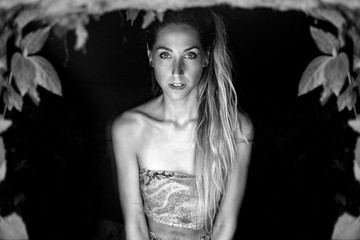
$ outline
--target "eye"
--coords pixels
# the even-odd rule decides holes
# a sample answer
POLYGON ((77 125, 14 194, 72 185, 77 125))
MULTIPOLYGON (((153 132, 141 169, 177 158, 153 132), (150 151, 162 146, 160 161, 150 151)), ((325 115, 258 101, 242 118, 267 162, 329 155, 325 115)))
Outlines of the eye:
POLYGON ((159 54, 160 58, 165 59, 171 58, 171 55, 167 52, 163 52, 159 54))
POLYGON ((193 59, 197 57, 197 54, 193 52, 189 52, 185 54, 184 58, 187 59, 193 59))

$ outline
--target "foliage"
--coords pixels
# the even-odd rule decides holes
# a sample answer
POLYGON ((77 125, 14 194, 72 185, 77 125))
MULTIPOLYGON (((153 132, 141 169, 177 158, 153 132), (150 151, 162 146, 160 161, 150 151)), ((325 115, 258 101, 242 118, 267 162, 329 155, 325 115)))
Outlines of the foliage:
POLYGON ((128 9, 126 12, 126 21, 130 21, 129 20, 131 21, 131 24, 132 26, 137 17, 139 13, 139 10, 135 9, 128 9))
MULTIPOLYGON (((306 68, 300 80, 298 91, 299 96, 309 92, 322 85, 323 89, 320 99, 322 105, 326 104, 330 97, 334 94, 337 98, 337 102, 338 110, 341 111, 346 108, 349 110, 354 110, 356 115, 356 110, 355 106, 360 88, 360 80, 358 73, 360 66, 357 66, 357 57, 354 57, 352 62, 349 62, 348 53, 344 52, 346 41, 346 37, 350 36, 350 29, 353 29, 350 22, 346 21, 345 17, 342 16, 340 12, 330 9, 324 9, 311 12, 314 17, 330 21, 337 29, 337 35, 315 27, 310 26, 310 32, 318 48, 324 54, 315 58, 306 68), (349 66, 353 66, 352 70, 349 66)), ((356 34, 352 36, 354 40, 360 39, 360 36, 356 34)), ((354 42, 354 48, 358 48, 358 43, 354 42)))
POLYGON ((359 218, 355 218, 351 216, 348 214, 344 213, 337 221, 337 222, 334 233, 333 234, 332 239, 355 239, 354 236, 359 236, 360 232, 360 225, 359 218))
POLYGON ((357 113, 356 104, 360 90, 360 22, 356 15, 347 9, 336 8, 327 8, 315 10, 309 13, 317 19, 328 21, 336 28, 336 34, 322 29, 310 26, 310 33, 315 41, 317 47, 323 54, 311 61, 303 73, 299 84, 298 91, 299 96, 307 93, 322 85, 323 89, 320 99, 322 105, 326 104, 331 96, 334 95, 337 97, 337 105, 339 112, 346 108, 354 111, 355 119, 349 121, 349 125, 360 134, 360 119, 357 113), (350 50, 346 47, 349 45, 353 47, 350 50))
MULTIPOLYGON (((40 18, 38 10, 30 9, 22 11, 17 8, 15 8, 5 14, 0 14, 0 95, 3 101, 3 112, 0 116, 0 134, 10 127, 11 121, 5 119, 6 110, 10 111, 14 108, 19 111, 22 111, 24 99, 22 98, 27 94, 37 106, 40 101, 40 96, 36 87, 40 86, 53 93, 62 96, 62 91, 61 84, 58 76, 52 65, 44 58, 38 55, 47 40, 52 27, 50 24, 45 26, 41 25, 33 30, 25 34, 24 28, 28 27, 31 23, 40 18), (10 40, 14 40, 13 44, 9 44, 10 40), (17 49, 14 51, 10 50, 17 49)), ((26 229, 23 220, 15 212, 11 215, 4 218, 0 217, 0 222, 2 222, 0 234, 2 238, 10 239, 28 239, 26 229)), ((5 148, 2 137, 0 135, 0 183, 6 178, 6 162, 5 158, 6 154, 5 148)), ((29 29, 34 29, 30 25, 29 29)))
POLYGON ((12 214, 4 218, 3 219, 0 215, 0 239, 28 239, 28 236, 25 225, 21 217, 15 213, 12 214))
MULTIPOLYGON (((75 13, 64 16, 46 19, 37 8, 31 6, 25 7, 18 6, 4 12, 0 11, 0 95, 3 101, 3 112, 0 116, 0 134, 6 130, 11 124, 10 120, 5 119, 6 111, 15 109, 18 111, 22 111, 24 103, 24 97, 28 95, 35 105, 39 104, 41 99, 38 90, 39 86, 57 95, 62 96, 62 88, 60 80, 56 71, 50 62, 39 54, 48 38, 52 30, 57 37, 63 38, 68 30, 74 30, 77 37, 77 41, 75 45, 76 50, 84 48, 88 35, 85 26, 89 21, 88 14, 82 13, 75 13)), ((0 135, 0 152, 5 153, 0 155, 0 182, 5 179, 6 172, 5 149, 0 135)))
POLYGON ((28 95, 37 106, 41 100, 36 87, 40 86, 58 95, 62 96, 61 84, 58 75, 50 63, 46 59, 36 55, 42 48, 48 38, 51 26, 42 27, 30 32, 23 37, 23 30, 27 25, 38 17, 33 10, 29 10, 20 13, 15 19, 13 24, 9 21, 3 28, 1 32, 0 40, 3 44, 0 58, 7 60, 7 55, 6 48, 8 44, 8 41, 13 33, 15 33, 15 46, 19 51, 12 53, 10 66, 8 68, 7 64, 2 65, 1 78, 1 91, 3 98, 5 111, 4 109, 4 116, 6 112, 6 109, 11 110, 15 107, 18 111, 22 110, 24 96, 28 95))
MULTIPOLYGON (((336 31, 326 31, 320 28, 310 26, 310 33, 322 55, 318 56, 309 63, 302 75, 298 88, 298 96, 303 95, 321 86, 324 87, 319 100, 322 105, 326 104, 331 96, 337 97, 337 107, 339 112, 346 108, 354 111, 355 119, 351 119, 348 123, 353 130, 360 134, 360 118, 357 112, 356 104, 360 90, 360 23, 356 15, 347 9, 338 7, 338 8, 327 7, 322 9, 317 9, 309 13, 314 17, 313 18, 329 22, 335 27, 336 31), (348 46, 352 46, 351 50, 348 46)), ((338 218, 333 231, 333 239, 353 239, 358 238, 359 226, 354 224, 358 222, 358 218, 351 218, 351 220, 343 220, 349 215, 345 213, 338 218)), ((360 182, 359 175, 359 167, 360 137, 359 135, 355 149, 354 170, 354 175, 360 182)))
MULTIPOLYGON (((156 17, 160 22, 161 20, 162 22, 164 13, 162 12, 157 12, 149 10, 148 10, 143 17, 142 26, 143 29, 147 28, 152 22, 156 20, 156 17)), ((135 21, 139 14, 139 10, 137 9, 128 9, 126 12, 126 20, 129 21, 129 20, 131 21, 131 25, 133 25, 134 21, 135 21)))
MULTIPOLYGON (((15 8, 7 14, 2 15, 2 24, 0 30, 0 89, 4 104, 4 116, 6 111, 14 108, 21 112, 23 105, 23 96, 28 95, 35 105, 40 104, 40 97, 36 87, 40 86, 51 92, 60 96, 62 95, 61 83, 57 74, 51 63, 41 56, 37 55, 41 50, 50 34, 51 29, 54 29, 54 33, 61 38, 70 30, 74 30, 77 37, 76 39, 75 50, 84 49, 88 37, 88 33, 85 26, 89 21, 89 15, 86 13, 74 13, 49 19, 45 23, 45 27, 39 27, 23 36, 25 28, 35 22, 40 20, 44 22, 44 18, 40 15, 38 10, 33 8, 19 10, 15 8), (7 61, 8 57, 7 53, 8 41, 15 34, 15 46, 19 51, 12 53, 10 67, 8 66, 7 61)), ((152 11, 147 11, 143 17, 142 27, 145 28, 153 22, 157 18, 162 21, 163 13, 152 11)), ((130 20, 132 25, 139 15, 139 10, 135 9, 129 9, 126 13, 126 20, 130 20)))
MULTIPOLYGON (((62 97, 62 89, 60 80, 54 68, 49 61, 39 55, 52 30, 58 38, 63 38, 69 30, 75 32, 76 36, 75 50, 84 49, 89 36, 85 26, 89 21, 89 12, 71 12, 65 15, 46 18, 35 8, 16 7, 5 12, 0 12, 0 93, 2 97, 4 110, 0 117, 0 134, 11 125, 11 121, 5 119, 6 111, 16 110, 22 111, 24 103, 24 97, 29 96, 33 103, 38 105, 41 101, 37 86, 62 97)), ((317 57, 308 64, 300 80, 298 91, 299 96, 307 93, 321 86, 323 90, 320 97, 320 101, 323 106, 333 96, 337 97, 337 106, 339 111, 346 109, 354 111, 356 118, 349 121, 349 125, 360 134, 360 119, 357 113, 356 104, 360 90, 360 24, 351 10, 327 7, 313 10, 310 14, 317 19, 330 22, 337 31, 328 31, 314 26, 310 26, 310 33, 322 55, 317 57), (347 48, 350 44, 352 49, 347 48)), ((164 13, 148 10, 142 16, 142 28, 148 27, 155 19, 162 20, 164 13)), ((126 20, 131 22, 132 26, 141 13, 138 9, 127 9, 126 14, 126 20)), ((5 153, 0 158, 0 183, 5 177, 6 170, 5 159, 5 153)), ((5 152, 1 137, 0 138, 0 152, 5 152)))
MULTIPOLYGON (((70 13, 63 16, 55 16, 50 18, 46 18, 40 14, 38 9, 30 7, 18 7, 6 12, 0 12, 0 96, 2 99, 3 112, 0 116, 0 134, 10 127, 12 121, 5 119, 6 111, 11 111, 15 109, 20 112, 23 110, 25 96, 29 97, 35 105, 39 105, 41 98, 38 88, 39 86, 57 95, 62 96, 62 87, 59 77, 51 63, 46 59, 39 55, 42 49, 51 33, 60 38, 65 38, 68 31, 72 31, 76 34, 75 50, 85 49, 88 33, 85 26, 89 21, 89 14, 85 12, 70 13)), ((7 167, 5 158, 6 152, 2 137, 0 135, 0 183, 4 180, 6 176, 7 167)), ((144 18, 143 27, 147 27, 156 17, 161 18, 161 14, 150 11, 145 14, 144 18)), ((127 19, 133 24, 139 14, 139 10, 132 9, 127 11, 127 19)), ((6 229, 11 230, 14 226, 11 226, 6 229)))

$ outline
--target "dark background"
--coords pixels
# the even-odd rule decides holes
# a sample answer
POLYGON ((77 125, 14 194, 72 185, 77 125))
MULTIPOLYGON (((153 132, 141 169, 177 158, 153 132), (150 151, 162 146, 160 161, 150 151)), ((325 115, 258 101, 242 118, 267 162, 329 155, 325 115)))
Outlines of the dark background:
MULTIPOLYGON (((27 96, 23 112, 9 111, 6 116, 14 120, 14 124, 4 135, 7 150, 8 170, 7 179, 0 186, 0 200, 2 216, 15 210, 23 216, 31 239, 95 239, 103 219, 121 223, 121 214, 117 191, 109 128, 113 119, 124 110, 131 108, 148 99, 150 95, 149 69, 145 49, 140 37, 141 25, 140 16, 131 27, 129 22, 125 22, 125 11, 103 15, 100 19, 92 19, 88 27, 89 37, 84 51, 74 51, 75 35, 71 32, 63 40, 51 35, 41 54, 53 64, 59 75, 63 86, 63 98, 59 97, 40 89, 41 103, 36 107, 27 96)), ((324 107, 319 104, 321 88, 297 98, 297 88, 301 75, 308 63, 320 54, 309 33, 309 26, 317 24, 310 16, 294 11, 283 12, 266 9, 243 10, 222 6, 213 9, 225 18, 228 28, 230 50, 235 60, 235 83, 241 108, 248 113, 254 124, 256 132, 246 191, 238 226, 237 239, 330 239, 333 227, 338 215, 345 210, 358 215, 358 188, 352 173, 353 148, 356 136, 349 128, 346 121, 354 115, 346 110, 338 114, 334 96, 324 107)))

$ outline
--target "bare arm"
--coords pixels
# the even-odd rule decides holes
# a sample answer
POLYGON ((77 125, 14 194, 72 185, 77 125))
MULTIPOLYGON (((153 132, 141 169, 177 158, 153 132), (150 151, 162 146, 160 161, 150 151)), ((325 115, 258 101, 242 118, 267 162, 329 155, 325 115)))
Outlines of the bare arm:
POLYGON ((112 129, 113 146, 117 169, 118 183, 122 211, 124 219, 126 235, 126 240, 148 240, 148 228, 143 210, 143 206, 139 183, 139 170, 136 155, 135 147, 137 143, 139 128, 139 124, 133 114, 129 113, 125 113, 114 122, 112 129))
MULTIPOLYGON (((213 238, 217 240, 229 240, 233 239, 237 226, 237 221, 245 189, 247 176, 248 166, 251 156, 252 141, 248 143, 244 141, 239 141, 237 145, 237 152, 234 167, 231 172, 230 181, 227 186, 227 189, 224 197, 221 203, 215 222, 213 232, 213 238)), ((248 140, 252 140, 253 137, 253 131, 251 122, 247 119, 243 124, 246 124, 245 129, 245 134, 248 140)))

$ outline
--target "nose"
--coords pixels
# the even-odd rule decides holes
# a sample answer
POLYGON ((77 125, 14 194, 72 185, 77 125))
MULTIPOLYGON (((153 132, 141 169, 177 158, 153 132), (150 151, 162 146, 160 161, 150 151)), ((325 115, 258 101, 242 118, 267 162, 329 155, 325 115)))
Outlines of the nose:
POLYGON ((184 66, 183 66, 184 64, 182 59, 177 59, 179 60, 175 60, 172 71, 172 75, 175 76, 179 76, 184 74, 184 66))

